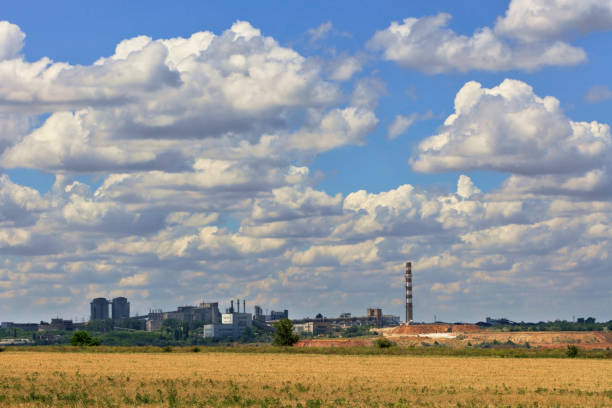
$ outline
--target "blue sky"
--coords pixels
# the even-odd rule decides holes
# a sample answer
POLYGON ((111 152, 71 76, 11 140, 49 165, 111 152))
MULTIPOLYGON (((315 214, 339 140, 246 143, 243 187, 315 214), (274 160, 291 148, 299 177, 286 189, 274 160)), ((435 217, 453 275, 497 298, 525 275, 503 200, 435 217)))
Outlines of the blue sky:
POLYGON ((0 169, 3 175, 0 226, 0 319, 5 320, 39 320, 57 314, 67 317, 87 316, 90 297, 127 295, 136 311, 242 296, 269 309, 289 308, 293 316, 363 312, 367 306, 381 306, 388 313, 402 314, 402 262, 414 261, 416 318, 475 321, 491 315, 523 320, 554 319, 589 314, 607 320, 612 288, 607 254, 612 242, 609 116, 612 94, 609 76, 612 3, 602 0, 578 2, 506 1, 362 2, 235 2, 213 6, 198 2, 107 2, 85 7, 79 2, 26 1, 1 6, 0 14, 0 169))

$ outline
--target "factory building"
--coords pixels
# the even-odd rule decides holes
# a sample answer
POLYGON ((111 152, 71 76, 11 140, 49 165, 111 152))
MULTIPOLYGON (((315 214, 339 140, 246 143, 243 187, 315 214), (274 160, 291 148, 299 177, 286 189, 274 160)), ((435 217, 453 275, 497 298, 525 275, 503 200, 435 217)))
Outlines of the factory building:
POLYGON ((185 322, 198 322, 205 325, 210 324, 221 324, 221 315, 217 302, 203 302, 196 306, 179 306, 176 311, 164 312, 160 310, 149 311, 145 325, 147 331, 154 331, 160 329, 164 320, 173 319, 185 322))
POLYGON ((283 311, 274 311, 272 310, 269 315, 266 316, 265 320, 268 321, 277 321, 283 319, 288 319, 288 310, 286 309, 283 311))
POLYGON ((95 298, 90 304, 90 320, 102 320, 111 318, 114 320, 125 319, 130 317, 130 304, 127 298, 123 297, 117 297, 109 301, 108 299, 100 297, 101 298, 95 298), (111 306, 112 316, 109 312, 109 306, 111 306))
POLYGON ((145 330, 149 332, 155 331, 161 329, 163 323, 163 319, 157 319, 155 320, 146 320, 145 325, 145 330))
POLYGON ((367 311, 366 315, 368 319, 375 322, 376 327, 383 327, 383 316, 382 309, 378 308, 368 308, 367 311))
POLYGON ((224 313, 221 317, 221 323, 209 324, 203 326, 203 337, 208 338, 227 338, 229 337, 236 338, 240 337, 246 328, 252 327, 253 323, 253 318, 251 313, 244 313, 235 312, 231 313, 224 313))
POLYGON ((105 298, 96 298, 90 303, 91 309, 90 320, 94 320, 109 319, 109 306, 110 302, 105 298))
POLYGON ((130 317, 130 304, 125 297, 119 297, 112 299, 112 320, 126 319, 130 317))
POLYGON ((51 319, 51 323, 42 322, 38 327, 38 331, 42 332, 45 331, 71 331, 75 328, 72 320, 66 320, 59 318, 51 319))
POLYGON ((199 304, 200 317, 199 321, 213 323, 221 321, 221 315, 219 309, 218 302, 207 303, 203 302, 199 304))
POLYGON ((263 322, 265 321, 265 317, 263 313, 263 310, 260 306, 256 305, 254 307, 254 320, 260 321, 263 322))
POLYGON ((396 326, 400 325, 400 316, 396 315, 389 315, 383 314, 383 322, 382 327, 385 327, 396 326))
POLYGON ((313 335, 311 336, 326 335, 331 333, 332 327, 331 323, 327 322, 317 321, 309 321, 311 322, 299 323, 294 324, 294 332, 299 335, 313 335))
MULTIPOLYGON (((363 326, 386 327, 399 325, 400 316, 391 315, 384 315, 381 308, 369 308, 366 312, 366 316, 352 316, 351 313, 342 313, 339 317, 333 318, 324 317, 299 319, 292 320, 295 326, 312 322, 315 323, 323 323, 329 325, 329 329, 327 329, 322 325, 320 329, 321 334, 334 328, 340 329, 355 326, 363 326)), ((314 336, 317 330, 313 327, 306 325, 297 330, 306 330, 307 333, 312 333, 314 336)))
POLYGON ((182 321, 192 321, 194 316, 194 312, 197 307, 195 306, 179 306, 176 311, 164 312, 163 315, 163 320, 172 319, 182 321))
MULTIPOLYGON (((277 321, 283 319, 288 319, 289 314, 287 309, 280 311, 273 311, 275 310, 270 311, 270 314, 264 314, 262 308, 258 305, 254 305, 254 320, 265 322, 272 322, 277 321)), ((232 306, 227 312, 233 311, 233 301, 232 306)), ((244 308, 243 311, 247 311, 244 308)))
POLYGON ((2 322, 0 325, 0 329, 18 329, 26 331, 37 331, 38 329, 39 324, 37 323, 22 323, 6 322, 2 322))
POLYGON ((176 311, 168 312, 164 312, 162 318, 163 320, 168 319, 175 319, 181 321, 186 321, 190 322, 194 321, 201 322, 205 324, 219 323, 221 320, 221 315, 219 311, 218 303, 202 303, 198 306, 179 306, 176 311))
POLYGON ((226 313, 222 314, 222 318, 221 323, 223 324, 227 324, 239 327, 252 327, 252 315, 249 313, 241 313, 237 312, 235 313, 226 313))
POLYGON ((212 324, 204 325, 203 330, 203 338, 217 338, 219 339, 224 338, 230 338, 234 337, 234 329, 232 325, 226 325, 218 323, 212 324))

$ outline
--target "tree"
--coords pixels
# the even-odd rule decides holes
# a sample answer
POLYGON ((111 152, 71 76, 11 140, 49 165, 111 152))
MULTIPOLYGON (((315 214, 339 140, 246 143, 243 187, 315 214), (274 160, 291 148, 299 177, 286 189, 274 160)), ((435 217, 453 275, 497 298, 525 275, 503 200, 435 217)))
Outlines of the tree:
POLYGON ((111 319, 98 319, 94 320, 88 321, 87 328, 89 331, 98 332, 109 332, 114 329, 115 321, 111 319))
POLYGON ((294 333, 293 328, 293 323, 288 319, 280 319, 278 322, 274 323, 275 333, 274 331, 273 337, 274 339, 273 344, 277 346, 291 346, 296 343, 299 339, 298 335, 294 333))
POLYGON ((76 331, 70 340, 71 345, 76 346, 96 346, 100 345, 100 340, 96 338, 92 338, 86 331, 76 331))
POLYGON ((243 330, 242 334, 239 339, 239 342, 244 343, 254 342, 256 338, 255 334, 252 328, 251 327, 247 327, 243 330))
POLYGON ((351 326, 343 331, 341 334, 342 337, 349 338, 353 337, 366 336, 370 334, 370 330, 371 326, 351 326))

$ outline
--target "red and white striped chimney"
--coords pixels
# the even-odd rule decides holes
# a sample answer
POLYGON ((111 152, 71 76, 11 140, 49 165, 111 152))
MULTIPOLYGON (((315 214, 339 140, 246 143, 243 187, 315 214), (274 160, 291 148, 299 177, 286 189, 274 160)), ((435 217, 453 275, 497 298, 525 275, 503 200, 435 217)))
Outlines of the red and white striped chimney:
POLYGON ((412 291, 412 277, 411 262, 406 262, 405 280, 406 284, 406 321, 405 319, 406 324, 411 324, 413 320, 413 314, 412 291))

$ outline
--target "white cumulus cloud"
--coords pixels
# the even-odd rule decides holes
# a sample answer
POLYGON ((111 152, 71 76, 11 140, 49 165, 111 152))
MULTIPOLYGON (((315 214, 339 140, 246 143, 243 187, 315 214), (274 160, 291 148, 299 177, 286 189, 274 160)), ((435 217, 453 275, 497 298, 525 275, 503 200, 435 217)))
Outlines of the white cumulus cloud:
POLYGON ((409 17, 400 22, 394 21, 385 29, 376 32, 366 45, 372 50, 381 51, 384 59, 395 62, 406 68, 415 69, 431 74, 453 71, 465 72, 470 70, 501 71, 517 69, 521 70, 534 71, 546 66, 562 66, 575 65, 586 60, 586 54, 582 49, 555 38, 555 34, 551 33, 549 41, 525 42, 516 43, 503 36, 510 36, 522 32, 520 28, 512 28, 507 20, 499 20, 496 29, 485 27, 478 29, 470 36, 459 34, 447 27, 451 17, 448 13, 440 13, 434 16, 428 16, 420 18, 409 17))
POLYGON ((18 57, 19 53, 23 46, 25 35, 17 25, 9 23, 8 21, 0 21, 0 61, 18 57))
POLYGON ((596 31, 608 30, 612 29, 612 1, 608 0, 512 0, 505 15, 497 20, 494 30, 499 34, 520 39, 525 42, 533 42, 558 39, 596 31))
POLYGON ((415 170, 429 172, 456 170, 484 169, 519 174, 546 174, 584 172, 601 166, 610 158, 611 140, 609 125, 596 122, 574 122, 567 118, 560 107, 560 102, 552 96, 542 97, 535 94, 530 86, 524 82, 507 79, 497 86, 489 89, 476 82, 467 82, 457 94, 455 100, 455 112, 449 116, 437 134, 429 137, 420 143, 412 165, 415 170))

